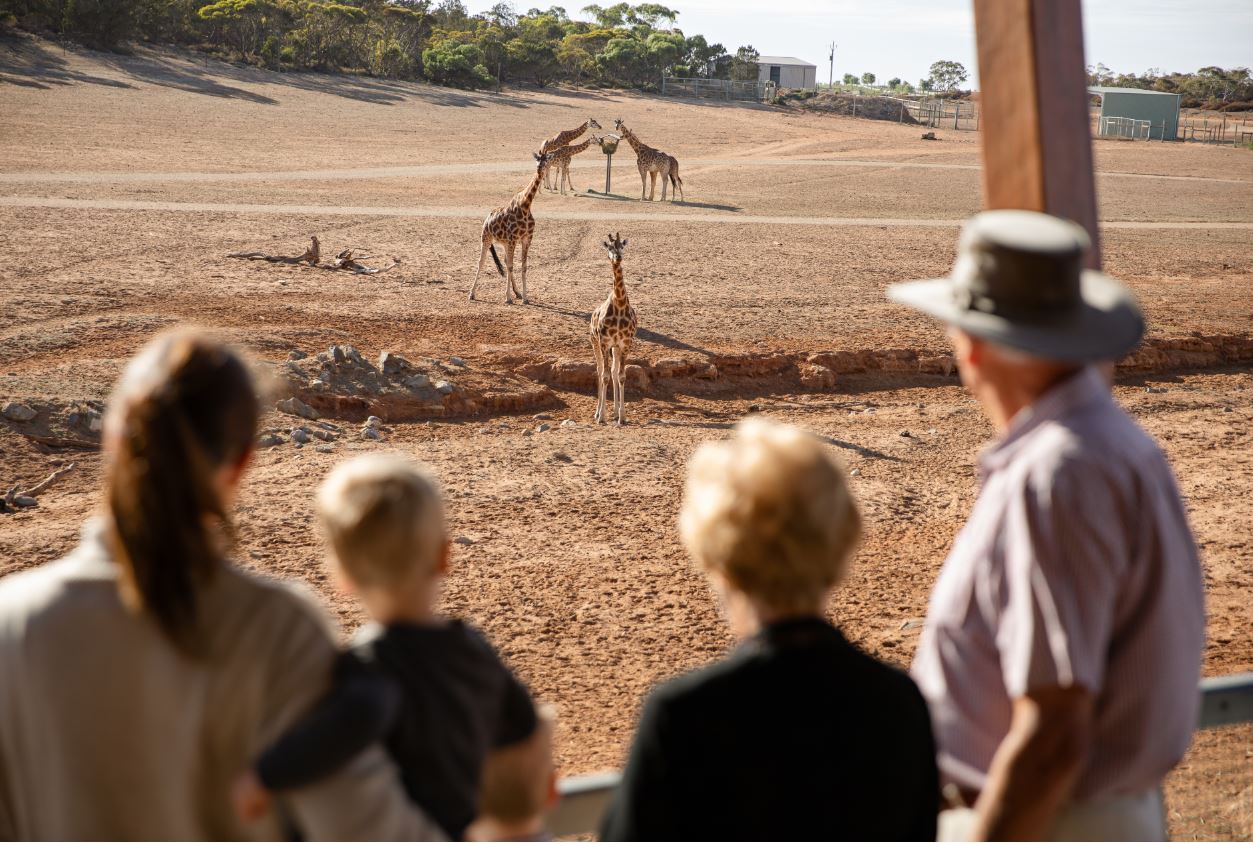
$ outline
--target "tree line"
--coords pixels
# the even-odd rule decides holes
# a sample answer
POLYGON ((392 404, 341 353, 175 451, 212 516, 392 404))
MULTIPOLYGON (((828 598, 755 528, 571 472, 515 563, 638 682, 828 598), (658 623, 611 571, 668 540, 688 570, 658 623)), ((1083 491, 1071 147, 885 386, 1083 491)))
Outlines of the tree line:
POLYGON ((471 15, 460 0, 295 0, 0 0, 0 23, 72 38, 97 48, 118 49, 133 41, 178 44, 274 69, 360 72, 385 78, 427 79, 440 84, 470 88, 497 86, 502 82, 544 85, 559 83, 652 88, 664 74, 713 78, 757 79, 756 52, 750 45, 732 52, 700 35, 687 36, 676 25, 678 11, 654 3, 585 6, 581 11, 589 20, 575 20, 560 5, 518 13, 504 1, 482 14, 471 15))
POLYGON ((1193 73, 1164 73, 1159 69, 1149 69, 1142 74, 1113 72, 1102 63, 1087 67, 1088 85, 1097 86, 1135 88, 1179 94, 1181 107, 1229 111, 1253 111, 1253 76, 1247 67, 1225 69, 1215 66, 1204 67, 1193 73))

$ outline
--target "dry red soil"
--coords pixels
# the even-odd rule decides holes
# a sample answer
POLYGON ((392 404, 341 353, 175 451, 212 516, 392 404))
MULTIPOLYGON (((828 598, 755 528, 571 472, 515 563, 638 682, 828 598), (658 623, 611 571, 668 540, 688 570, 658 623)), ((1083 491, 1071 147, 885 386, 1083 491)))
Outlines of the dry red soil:
MULTIPOLYGON (((24 401, 42 412, 33 423, 0 422, 0 484, 38 481, 60 460, 78 465, 31 509, 0 517, 0 574, 45 562, 70 549, 97 500, 100 459, 95 449, 48 447, 92 438, 64 421, 77 402, 104 399, 124 360, 159 329, 179 323, 205 324, 240 344, 343 430, 336 442, 261 449, 238 507, 240 564, 311 584, 350 630, 364 619, 354 603, 332 591, 312 524, 311 490, 334 463, 356 453, 396 449, 430 462, 445 485, 457 549, 443 608, 478 623, 541 697, 560 706, 559 763, 567 775, 620 765, 640 698, 656 681, 717 658, 732 643, 708 591, 679 548, 674 524, 685 461, 694 448, 757 411, 817 431, 848 467, 869 527, 851 579, 832 602, 831 615, 865 649, 902 666, 910 661, 933 578, 976 493, 973 463, 993 432, 949 371, 942 329, 885 301, 888 283, 947 271, 961 220, 979 209, 979 136, 940 130, 940 142, 919 141, 920 129, 887 123, 604 92, 471 93, 370 79, 268 73, 169 54, 99 55, 28 41, 0 43, 0 243, 0 401, 24 401), (615 117, 681 161, 687 202, 641 203, 630 150, 615 156, 614 196, 602 197, 604 158, 594 148, 574 160, 575 196, 540 193, 528 284, 533 304, 505 306, 502 278, 485 274, 478 302, 467 302, 483 215, 527 184, 538 142, 591 116, 609 130, 615 117), (626 280, 641 323, 625 429, 593 427, 586 318, 609 292, 611 277, 600 242, 611 229, 629 237, 626 280), (290 351, 323 352, 332 344, 353 344, 369 362, 390 350, 458 388, 403 407, 310 388, 282 365, 290 351), (298 254, 315 233, 328 254, 353 246, 395 270, 369 277, 224 258, 232 250, 298 254), (361 440, 358 421, 378 407, 389 413, 382 441, 361 440)), ((1149 343, 1120 370, 1116 396, 1162 444, 1175 467, 1203 553, 1210 619, 1206 674, 1253 670, 1253 551, 1247 529, 1253 518, 1253 152, 1229 148, 1103 141, 1095 144, 1105 268, 1136 291, 1150 321, 1149 343)), ((1175 834, 1243 837, 1253 833, 1253 782, 1229 779, 1253 748, 1250 729, 1204 735, 1170 790, 1175 834)), ((283 432, 302 420, 272 410, 265 426, 283 432)))

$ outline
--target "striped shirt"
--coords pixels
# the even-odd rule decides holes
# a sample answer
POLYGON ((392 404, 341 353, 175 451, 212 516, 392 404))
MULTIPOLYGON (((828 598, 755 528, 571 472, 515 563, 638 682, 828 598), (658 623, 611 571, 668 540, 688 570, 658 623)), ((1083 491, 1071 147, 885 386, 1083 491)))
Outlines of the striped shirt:
POLYGON ((1089 689, 1096 701, 1093 741, 1073 799, 1081 801, 1133 793, 1156 787, 1184 754, 1197 718, 1199 677, 1204 640, 1203 586, 1197 551, 1172 472, 1155 442, 1115 403, 1099 373, 1087 368, 1056 386, 1015 416, 1005 437, 980 456, 981 493, 966 525, 957 537, 932 592, 925 629, 913 664, 913 676, 930 705, 943 780, 981 791, 994 754, 1010 727, 1013 700, 1037 688, 1079 686, 1089 689))

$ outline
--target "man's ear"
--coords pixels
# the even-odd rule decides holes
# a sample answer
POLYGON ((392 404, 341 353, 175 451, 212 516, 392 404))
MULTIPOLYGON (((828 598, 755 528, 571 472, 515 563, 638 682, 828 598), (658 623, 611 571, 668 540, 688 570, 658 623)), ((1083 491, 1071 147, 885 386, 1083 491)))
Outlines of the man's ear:
POLYGON ((450 569, 451 557, 451 540, 446 539, 441 549, 436 569, 437 573, 442 576, 447 575, 450 569))

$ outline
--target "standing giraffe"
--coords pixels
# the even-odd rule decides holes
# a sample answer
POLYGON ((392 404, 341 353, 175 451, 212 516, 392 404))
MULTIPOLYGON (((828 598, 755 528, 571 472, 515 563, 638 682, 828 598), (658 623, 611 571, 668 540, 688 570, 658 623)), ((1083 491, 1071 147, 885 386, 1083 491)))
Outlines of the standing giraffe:
POLYGON ((654 199, 658 175, 662 176, 662 200, 665 201, 667 182, 673 172, 677 178, 678 164, 677 159, 645 144, 630 130, 625 126, 623 119, 616 119, 615 128, 629 143, 637 155, 637 164, 641 179, 641 201, 654 199))
POLYGON ((508 205, 495 209, 487 215, 483 224, 481 252, 477 270, 469 295, 471 301, 475 300, 475 290, 487 255, 489 251, 501 275, 506 277, 505 294, 505 303, 512 304, 511 290, 514 295, 518 292, 514 280, 514 262, 515 248, 520 246, 522 292, 521 299, 524 304, 529 303, 526 285, 527 258, 535 227, 535 221, 531 213, 531 206, 547 167, 549 156, 541 151, 533 156, 537 163, 535 175, 527 187, 515 195, 508 205), (502 264, 495 248, 497 242, 504 246, 508 272, 502 264))
MULTIPOLYGON (((544 141, 539 150, 545 154, 558 148, 569 144, 589 129, 601 129, 600 124, 593 118, 589 117, 584 123, 573 129, 561 132, 544 141)), ((545 187, 549 186, 546 178, 545 187)))
POLYGON ((575 190, 569 174, 571 158, 585 150, 593 142, 600 144, 600 138, 590 134, 588 139, 579 144, 564 146, 555 149, 549 154, 548 171, 556 173, 558 186, 562 196, 566 195, 566 184, 569 183, 571 191, 575 190))
POLYGON ((613 291, 605 302, 591 315, 590 334, 596 358, 598 389, 598 402, 595 417, 596 424, 603 423, 608 379, 612 377, 614 393, 614 406, 617 427, 625 423, 623 370, 637 331, 637 314, 628 301, 621 264, 628 241, 617 235, 609 235, 609 239, 603 243, 610 257, 613 274, 613 291))

